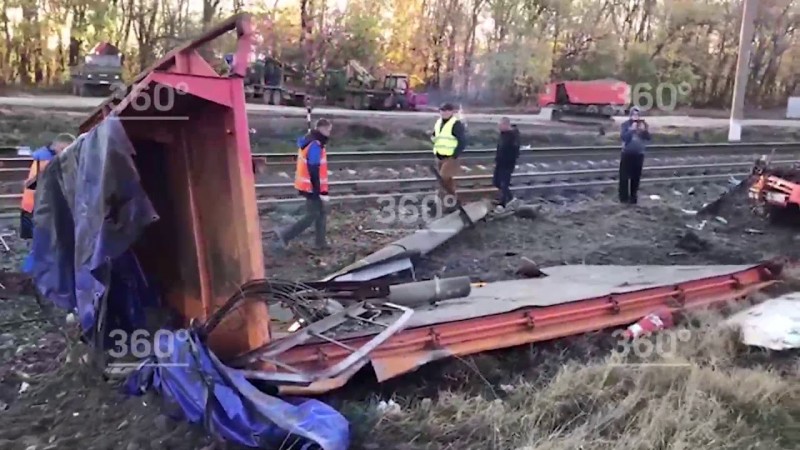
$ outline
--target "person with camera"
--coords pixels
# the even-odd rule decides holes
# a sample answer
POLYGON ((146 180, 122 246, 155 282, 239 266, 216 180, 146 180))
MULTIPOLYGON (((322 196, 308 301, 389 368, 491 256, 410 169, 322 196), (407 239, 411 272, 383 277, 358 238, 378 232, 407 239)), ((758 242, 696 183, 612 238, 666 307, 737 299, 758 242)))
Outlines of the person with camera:
POLYGON ((647 122, 641 118, 641 111, 634 106, 630 111, 630 118, 622 123, 620 134, 622 145, 619 173, 619 199, 621 203, 636 204, 638 200, 637 195, 640 182, 646 148, 651 140, 651 136, 647 122))

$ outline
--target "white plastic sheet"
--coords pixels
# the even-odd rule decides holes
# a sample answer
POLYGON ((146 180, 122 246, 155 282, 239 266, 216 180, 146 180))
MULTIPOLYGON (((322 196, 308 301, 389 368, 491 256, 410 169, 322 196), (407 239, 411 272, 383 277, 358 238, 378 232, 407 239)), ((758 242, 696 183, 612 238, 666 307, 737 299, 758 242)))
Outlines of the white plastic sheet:
POLYGON ((741 332, 741 339, 744 344, 776 350, 782 350, 800 348, 800 292, 794 292, 767 301, 740 312, 730 318, 729 323, 739 328, 741 332))

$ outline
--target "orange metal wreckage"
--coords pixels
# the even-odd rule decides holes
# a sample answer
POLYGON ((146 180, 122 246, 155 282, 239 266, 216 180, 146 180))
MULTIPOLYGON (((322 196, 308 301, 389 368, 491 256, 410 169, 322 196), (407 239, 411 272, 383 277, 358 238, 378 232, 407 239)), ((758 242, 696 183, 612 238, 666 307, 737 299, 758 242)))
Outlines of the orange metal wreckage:
MULTIPOLYGON (((743 298, 774 283, 775 277, 774 268, 766 264, 752 266, 726 274, 696 279, 677 284, 583 299, 568 303, 542 307, 529 306, 507 313, 474 317, 468 319, 403 330, 395 335, 369 355, 369 360, 380 382, 412 371, 432 361, 453 356, 463 356, 590 332, 630 324, 658 309, 676 312, 712 306, 743 298)), ((319 342, 296 348, 283 355, 282 360, 285 364, 319 370, 340 361, 348 352, 337 344, 319 342)), ((289 393, 320 393, 341 387, 354 374, 354 370, 333 379, 322 380, 307 387, 284 387, 281 391, 289 393)), ((361 337, 342 341, 349 346, 357 347, 369 338, 361 337)))
MULTIPOLYGON (((632 323, 660 307, 678 311, 741 298, 774 282, 775 274, 768 264, 750 266, 669 268, 583 266, 545 269, 546 278, 487 284, 474 288, 468 296, 413 309, 378 299, 355 302, 341 311, 281 338, 270 327, 270 314, 264 302, 243 302, 211 332, 209 345, 223 360, 247 372, 249 377, 273 382, 284 392, 322 393, 339 387, 369 362, 381 381, 412 371, 428 362, 567 336, 632 323), (328 333, 346 320, 362 325, 347 332, 328 333)), ((135 79, 124 98, 105 102, 80 128, 85 132, 110 115, 121 119, 136 151, 135 162, 143 184, 161 217, 134 247, 145 271, 160 282, 166 303, 182 318, 184 327, 192 321, 206 322, 251 281, 265 278, 242 77, 251 47, 251 28, 246 14, 228 20, 200 38, 175 49, 135 79), (238 36, 237 52, 229 75, 219 76, 197 52, 198 46, 234 29, 238 36), (180 93, 169 110, 136 107, 141 97, 151 95, 160 87, 180 93)))

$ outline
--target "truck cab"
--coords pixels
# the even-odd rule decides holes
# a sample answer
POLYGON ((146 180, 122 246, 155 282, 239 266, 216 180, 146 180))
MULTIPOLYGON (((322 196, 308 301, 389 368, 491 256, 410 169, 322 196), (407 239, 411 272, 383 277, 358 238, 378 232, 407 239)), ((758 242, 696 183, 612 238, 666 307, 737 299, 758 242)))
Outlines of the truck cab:
POLYGON ((384 106, 390 108, 393 106, 398 109, 417 109, 428 104, 427 94, 421 93, 417 93, 411 86, 411 80, 408 74, 389 74, 384 79, 383 90, 391 92, 391 94, 386 100, 384 106))
POLYGON ((97 45, 79 61, 76 55, 71 55, 70 61, 76 64, 70 66, 70 73, 72 93, 79 96, 98 95, 107 95, 113 92, 116 86, 125 85, 122 78, 124 58, 118 48, 107 42, 103 42, 97 45))

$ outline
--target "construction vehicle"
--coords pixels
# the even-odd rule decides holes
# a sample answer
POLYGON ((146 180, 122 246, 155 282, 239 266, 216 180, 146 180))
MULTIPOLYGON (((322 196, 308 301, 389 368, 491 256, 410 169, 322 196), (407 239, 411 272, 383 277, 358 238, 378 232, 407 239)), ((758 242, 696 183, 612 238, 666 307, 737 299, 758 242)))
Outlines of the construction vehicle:
POLYGON ((630 102, 630 85, 624 82, 616 80, 595 80, 591 81, 559 81, 546 84, 544 91, 538 98, 538 103, 540 107, 552 108, 554 118, 565 115, 571 115, 601 117, 609 117, 620 114, 627 114, 630 102))
POLYGON ((343 71, 329 72, 328 93, 328 101, 336 104, 340 104, 349 109, 408 110, 417 110, 424 107, 428 104, 427 94, 416 92, 411 85, 413 78, 406 74, 390 73, 383 78, 382 83, 357 61, 349 60, 343 71))
POLYGON ((303 72, 293 65, 281 61, 271 56, 265 56, 258 59, 248 67, 245 79, 245 93, 248 98, 261 99, 264 104, 276 105, 303 106, 308 97, 320 97, 307 91, 303 72))
POLYGON ((123 72, 124 57, 118 48, 107 42, 100 42, 89 53, 84 56, 81 62, 78 57, 79 49, 77 45, 71 45, 69 62, 70 68, 70 81, 72 94, 77 96, 98 95, 108 95, 113 92, 116 87, 124 87, 123 72))
POLYGON ((415 110, 427 105, 427 95, 415 92, 410 85, 412 78, 405 74, 390 74, 384 77, 382 85, 378 86, 378 80, 369 73, 361 64, 354 60, 350 60, 343 70, 327 70, 319 83, 310 90, 305 85, 306 80, 302 69, 273 57, 267 56, 259 59, 249 67, 245 80, 245 90, 247 98, 260 99, 266 104, 296 106, 304 106, 308 98, 319 100, 324 99, 328 104, 344 106, 349 109, 415 110))

